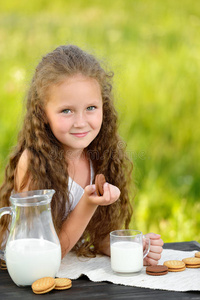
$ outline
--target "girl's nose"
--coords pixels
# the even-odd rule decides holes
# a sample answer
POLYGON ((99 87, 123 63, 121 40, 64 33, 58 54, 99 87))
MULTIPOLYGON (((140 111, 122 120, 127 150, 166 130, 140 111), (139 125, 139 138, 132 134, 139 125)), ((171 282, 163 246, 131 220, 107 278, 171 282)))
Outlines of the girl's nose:
POLYGON ((80 113, 76 115, 75 122, 74 123, 74 127, 84 127, 86 123, 86 121, 83 113, 80 113))

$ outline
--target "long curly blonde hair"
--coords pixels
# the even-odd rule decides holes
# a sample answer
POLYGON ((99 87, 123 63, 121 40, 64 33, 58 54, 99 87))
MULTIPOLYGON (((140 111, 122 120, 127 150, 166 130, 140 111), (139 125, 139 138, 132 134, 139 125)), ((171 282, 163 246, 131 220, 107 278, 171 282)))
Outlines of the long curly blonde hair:
MULTIPOLYGON (((112 81, 113 73, 105 70, 94 56, 73 45, 65 45, 57 48, 52 52, 43 57, 41 61, 36 68, 27 97, 27 108, 22 129, 19 134, 17 144, 11 156, 5 171, 5 178, 0 190, 0 207, 9 206, 9 198, 12 191, 16 190, 15 181, 15 173, 17 165, 21 155, 25 149, 28 151, 28 166, 27 171, 20 186, 17 191, 20 192, 29 183, 29 190, 40 189, 53 189, 56 191, 51 202, 52 216, 57 233, 59 233, 66 214, 66 201, 69 202, 68 179, 68 174, 67 163, 64 159, 64 150, 62 145, 54 136, 49 125, 45 112, 45 101, 48 101, 48 95, 49 87, 59 83, 67 77, 73 76, 77 74, 96 79, 101 88, 103 103, 103 119, 101 128, 99 133, 85 151, 93 164, 95 174, 100 173, 104 174, 108 182, 118 187, 121 192, 120 199, 113 204, 108 206, 99 206, 90 221, 80 241, 75 245, 74 249, 78 255, 84 255, 88 256, 95 255, 100 252, 100 242, 108 235, 110 231, 124 227, 128 228, 132 213, 132 209, 131 202, 129 198, 129 189, 131 181, 132 164, 126 154, 124 144, 117 132, 117 113, 113 104, 112 81)), ((0 227, 0 245, 2 244, 3 236, 9 225, 9 217, 4 216, 1 220, 0 227)))

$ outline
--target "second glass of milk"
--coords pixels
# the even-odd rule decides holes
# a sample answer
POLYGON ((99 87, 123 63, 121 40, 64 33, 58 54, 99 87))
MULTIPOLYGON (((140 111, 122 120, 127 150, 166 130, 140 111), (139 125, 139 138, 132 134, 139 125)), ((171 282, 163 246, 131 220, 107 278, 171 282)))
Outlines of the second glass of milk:
POLYGON ((143 236, 142 232, 137 230, 132 230, 126 229, 128 230, 115 230, 110 233, 111 261, 111 267, 114 272, 121 273, 134 273, 142 271, 144 257, 148 254, 150 247, 150 240, 143 236), (143 244, 146 245, 143 251, 143 244))

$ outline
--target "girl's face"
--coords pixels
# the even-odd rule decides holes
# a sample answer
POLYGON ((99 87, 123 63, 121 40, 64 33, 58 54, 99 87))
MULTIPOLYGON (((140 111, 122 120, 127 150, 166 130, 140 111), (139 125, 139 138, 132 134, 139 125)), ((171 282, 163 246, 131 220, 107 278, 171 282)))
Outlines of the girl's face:
POLYGON ((86 77, 80 74, 78 74, 72 77, 67 78, 60 84, 51 86, 49 90, 49 95, 45 110, 51 129, 56 138, 63 144, 65 149, 71 151, 83 151, 95 138, 98 134, 101 128, 103 115, 101 90, 99 84, 95 79, 86 77))

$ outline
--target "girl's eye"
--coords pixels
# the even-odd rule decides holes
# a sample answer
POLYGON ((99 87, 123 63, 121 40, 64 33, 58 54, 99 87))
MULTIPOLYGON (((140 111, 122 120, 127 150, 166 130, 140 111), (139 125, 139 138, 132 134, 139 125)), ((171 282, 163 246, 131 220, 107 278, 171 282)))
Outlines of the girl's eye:
POLYGON ((90 106, 86 109, 89 111, 95 110, 97 108, 94 106, 90 106))
POLYGON ((71 110, 69 109, 65 109, 61 111, 63 112, 61 113, 67 114, 71 113, 71 110))

